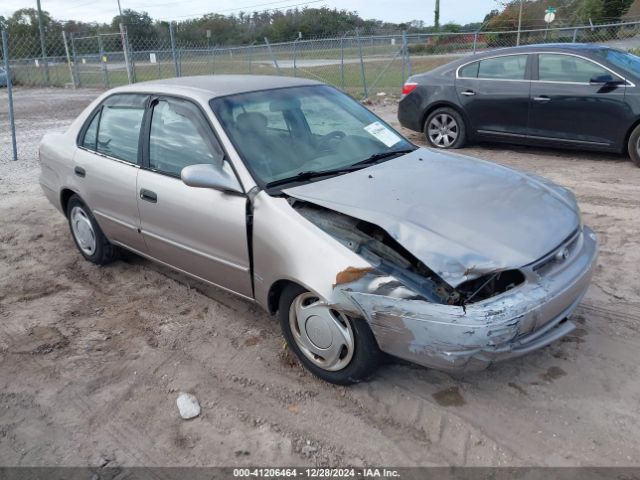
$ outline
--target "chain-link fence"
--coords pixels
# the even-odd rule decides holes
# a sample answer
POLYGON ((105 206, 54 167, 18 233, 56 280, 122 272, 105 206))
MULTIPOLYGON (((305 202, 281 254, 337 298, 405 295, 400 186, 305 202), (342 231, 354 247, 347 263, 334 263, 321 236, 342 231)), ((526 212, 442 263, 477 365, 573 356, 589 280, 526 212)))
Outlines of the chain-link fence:
MULTIPOLYGON (((13 81, 15 104, 19 107, 21 98, 32 97, 25 87, 55 87, 104 89, 129 83, 180 76, 228 74, 276 74, 316 79, 338 87, 360 99, 399 92, 402 84, 411 73, 428 71, 461 56, 495 48, 538 43, 578 42, 601 43, 628 50, 640 49, 640 22, 604 25, 513 31, 419 34, 402 32, 363 36, 356 31, 334 38, 297 39, 291 42, 271 43, 266 37, 263 42, 242 46, 211 46, 206 39, 201 42, 184 42, 171 23, 163 38, 128 38, 125 25, 119 31, 90 36, 68 33, 55 37, 10 37, 4 32, 2 63, 8 71, 7 77, 13 81)), ((20 108, 16 108, 15 121, 11 121, 9 89, 5 88, 0 74, 0 159, 33 155, 41 134, 22 121, 20 108)), ((46 99, 41 104, 43 117, 48 115, 46 99)))

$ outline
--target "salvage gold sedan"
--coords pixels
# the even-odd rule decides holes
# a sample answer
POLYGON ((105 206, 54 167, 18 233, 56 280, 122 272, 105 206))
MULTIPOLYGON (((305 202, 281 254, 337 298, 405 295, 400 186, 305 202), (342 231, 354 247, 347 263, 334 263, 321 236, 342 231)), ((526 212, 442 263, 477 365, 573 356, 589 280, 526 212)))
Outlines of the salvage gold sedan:
POLYGON ((587 290, 597 257, 596 235, 583 223, 573 194, 545 179, 477 159, 416 147, 356 101, 326 84, 294 78, 251 76, 204 76, 147 82, 111 90, 96 100, 78 117, 66 133, 47 134, 40 145, 41 184, 47 197, 68 218, 71 234, 82 256, 98 265, 112 262, 123 248, 250 299, 278 316, 288 345, 307 369, 330 383, 347 384, 367 379, 375 369, 383 352, 426 366, 445 370, 473 370, 544 347, 571 331, 575 325, 568 319, 587 290))

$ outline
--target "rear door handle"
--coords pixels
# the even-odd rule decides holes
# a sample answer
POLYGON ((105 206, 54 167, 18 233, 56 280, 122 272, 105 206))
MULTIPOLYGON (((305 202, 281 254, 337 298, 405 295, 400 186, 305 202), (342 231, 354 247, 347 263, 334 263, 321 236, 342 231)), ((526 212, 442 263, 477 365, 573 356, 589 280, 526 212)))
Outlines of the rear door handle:
POLYGON ((83 178, 86 176, 86 172, 84 168, 77 166, 74 168, 74 172, 76 176, 83 178))
POLYGON ((140 198, 151 203, 157 203, 157 195, 156 193, 149 190, 144 189, 140 189, 140 198))
POLYGON ((550 102, 551 98, 547 96, 537 96, 532 99, 536 102, 545 103, 550 102))
POLYGON ((465 90, 461 92, 462 95, 467 96, 475 96, 476 94, 476 92, 472 90, 465 90))

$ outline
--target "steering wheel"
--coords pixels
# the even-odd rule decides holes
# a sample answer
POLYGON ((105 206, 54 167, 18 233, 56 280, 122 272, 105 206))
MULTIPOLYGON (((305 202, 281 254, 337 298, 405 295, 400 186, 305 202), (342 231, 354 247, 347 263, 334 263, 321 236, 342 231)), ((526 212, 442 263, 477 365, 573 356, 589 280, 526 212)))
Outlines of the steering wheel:
POLYGON ((334 130, 336 131, 332 131, 318 139, 317 144, 317 149, 321 151, 328 150, 332 148, 332 142, 341 141, 347 135, 342 131, 334 130))

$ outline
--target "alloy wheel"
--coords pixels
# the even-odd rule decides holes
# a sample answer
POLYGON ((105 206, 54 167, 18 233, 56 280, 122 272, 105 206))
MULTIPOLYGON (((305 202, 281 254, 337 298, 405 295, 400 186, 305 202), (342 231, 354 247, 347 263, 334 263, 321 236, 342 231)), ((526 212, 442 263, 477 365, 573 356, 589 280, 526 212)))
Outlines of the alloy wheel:
POLYGON ((431 143, 438 148, 449 148, 454 144, 459 135, 459 126, 456 120, 450 115, 446 113, 440 113, 431 118, 427 128, 427 135, 431 143))

